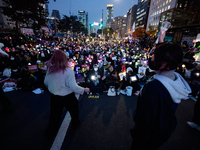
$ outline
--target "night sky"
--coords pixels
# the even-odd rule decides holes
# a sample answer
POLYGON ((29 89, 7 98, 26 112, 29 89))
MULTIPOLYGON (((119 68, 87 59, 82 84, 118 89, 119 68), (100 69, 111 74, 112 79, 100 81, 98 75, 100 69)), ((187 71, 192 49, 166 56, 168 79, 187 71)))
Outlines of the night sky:
MULTIPOLYGON (((77 15, 78 17, 78 10, 80 10, 88 12, 88 16, 89 24, 95 21, 96 22, 100 22, 100 20, 102 17, 102 8, 104 13, 103 17, 104 25, 105 27, 106 21, 106 8, 108 3, 114 4, 114 8, 113 17, 122 16, 126 15, 128 10, 130 9, 132 4, 132 0, 56 0, 56 2, 53 1, 55 0, 49 0, 49 11, 50 15, 52 14, 52 10, 55 9, 55 10, 59 10, 61 17, 61 19, 63 15, 65 15, 69 16, 70 4, 71 1, 71 14, 73 15, 77 15)), ((133 5, 136 4, 137 4, 138 0, 133 0, 133 5)))

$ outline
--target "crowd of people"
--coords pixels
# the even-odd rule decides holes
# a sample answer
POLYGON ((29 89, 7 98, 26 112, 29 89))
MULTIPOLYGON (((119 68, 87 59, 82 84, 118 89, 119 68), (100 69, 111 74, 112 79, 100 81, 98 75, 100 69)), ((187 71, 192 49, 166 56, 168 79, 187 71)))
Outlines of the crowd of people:
MULTIPOLYGON (((178 104, 182 99, 186 99, 191 90, 186 81, 197 80, 200 75, 198 68, 198 64, 188 60, 182 64, 183 54, 183 49, 178 45, 166 43, 156 47, 154 51, 152 47, 141 47, 138 41, 126 40, 120 41, 116 40, 110 41, 96 40, 85 37, 77 38, 69 37, 65 38, 53 37, 40 37, 23 35, 19 43, 12 42, 12 37, 7 36, 0 40, 5 45, 1 45, 1 50, 6 57, 0 57, 0 70, 1 76, 6 75, 13 81, 18 81, 17 87, 24 90, 32 90, 37 87, 45 85, 51 94, 51 111, 49 123, 49 127, 46 133, 47 137, 55 137, 56 131, 63 107, 69 109, 72 119, 73 126, 76 127, 80 122, 78 116, 78 104, 75 100, 75 92, 82 94, 85 92, 88 94, 99 95, 106 91, 108 96, 113 96, 121 94, 131 95, 128 90, 131 86, 132 93, 141 90, 138 101, 138 104, 134 120, 136 124, 132 131, 133 142, 132 149, 145 149, 149 148, 156 149, 164 142, 168 139, 175 128, 176 124, 175 112, 178 104), (142 90, 141 89, 140 83, 146 84, 142 90), (65 99, 72 99, 66 103, 65 99), (162 120, 164 115, 167 119, 162 120), (148 132, 148 138, 145 136, 148 132), (142 141, 137 137, 141 137, 142 141)), ((193 52, 187 50, 187 54, 193 52)))
MULTIPOLYGON (((53 37, 44 38, 40 37, 34 38, 30 36, 24 36, 25 40, 24 39, 19 42, 21 43, 17 45, 9 44, 13 41, 10 42, 11 37, 5 37, 4 40, 0 41, 5 43, 4 50, 8 53, 9 57, 1 57, 1 68, 0 72, 2 76, 4 71, 7 68, 11 69, 11 79, 19 81, 18 87, 26 89, 27 88, 34 88, 34 86, 30 87, 26 87, 25 81, 32 82, 35 80, 35 83, 43 83, 45 73, 46 73, 45 62, 50 59, 53 53, 58 49, 64 51, 68 59, 69 66, 74 69, 75 75, 77 79, 81 79, 80 84, 85 87, 88 87, 92 89, 90 94, 100 94, 104 91, 108 91, 110 86, 114 86, 119 95, 121 86, 123 91, 128 86, 133 86, 134 91, 140 90, 140 86, 138 85, 139 77, 135 75, 138 74, 138 67, 144 67, 147 69, 146 74, 149 75, 147 61, 148 58, 147 49, 141 51, 135 42, 129 41, 121 42, 123 41, 110 41, 106 42, 98 40, 98 41, 89 40, 85 38, 65 38, 53 37), (37 70, 31 71, 30 69, 32 65, 37 65, 37 70), (135 81, 131 81, 131 76, 135 76, 137 77, 135 81), (120 79, 119 73, 123 73, 120 79)), ((140 79, 144 77, 144 72, 141 73, 140 79)))

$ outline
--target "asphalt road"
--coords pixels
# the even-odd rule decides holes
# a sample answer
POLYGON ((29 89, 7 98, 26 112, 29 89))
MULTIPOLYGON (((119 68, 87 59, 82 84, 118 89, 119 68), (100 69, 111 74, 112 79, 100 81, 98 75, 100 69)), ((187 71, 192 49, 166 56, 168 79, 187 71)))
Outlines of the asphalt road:
MULTIPOLYGON (((73 130, 69 127, 62 145, 61 150, 129 150, 131 145, 132 140, 129 131, 134 125, 133 119, 133 114, 136 107, 137 100, 137 96, 134 95, 130 97, 122 95, 114 97, 109 97, 104 93, 98 98, 89 98, 86 94, 81 97, 79 101, 79 111, 81 123, 79 127, 75 130, 73 130)), ((44 94, 37 95, 31 92, 14 91, 6 93, 6 95, 13 104, 15 110, 14 113, 5 113, 1 111, 2 109, 0 105, 0 150, 48 150, 52 147, 53 141, 49 141, 45 139, 44 134, 47 127, 50 110, 50 93, 45 91, 44 94)), ((193 129, 187 126, 186 121, 191 121, 195 102, 192 100, 186 100, 181 103, 178 108, 176 114, 178 122, 177 128, 170 138, 159 150, 200 150, 200 132, 193 129)), ((67 110, 64 110, 62 119, 65 115, 67 110)))

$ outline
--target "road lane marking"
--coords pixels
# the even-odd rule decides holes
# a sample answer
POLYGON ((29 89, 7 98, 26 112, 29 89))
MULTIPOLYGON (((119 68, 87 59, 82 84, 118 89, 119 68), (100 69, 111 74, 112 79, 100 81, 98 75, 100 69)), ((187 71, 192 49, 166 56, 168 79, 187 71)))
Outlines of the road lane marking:
POLYGON ((60 128, 54 141, 51 148, 49 149, 52 150, 60 150, 62 146, 62 144, 63 142, 68 128, 71 120, 71 116, 70 116, 69 112, 67 112, 64 119, 63 120, 63 121, 60 128))

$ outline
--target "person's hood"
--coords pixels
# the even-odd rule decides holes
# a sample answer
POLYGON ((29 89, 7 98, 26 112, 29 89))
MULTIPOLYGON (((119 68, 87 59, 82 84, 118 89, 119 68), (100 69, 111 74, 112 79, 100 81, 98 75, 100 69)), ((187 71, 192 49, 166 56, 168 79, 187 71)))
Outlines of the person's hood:
POLYGON ((0 43, 0 49, 5 46, 4 45, 3 43, 0 43))
POLYGON ((8 54, 1 49, 1 48, 5 46, 4 45, 3 43, 0 43, 0 55, 3 54, 1 55, 5 55, 9 57, 9 54, 8 54))
POLYGON ((184 100, 188 99, 188 94, 191 93, 191 89, 190 87, 183 77, 178 73, 174 72, 174 73, 176 76, 176 80, 173 80, 165 76, 161 75, 155 75, 154 78, 161 82, 163 84, 170 94, 172 98, 172 100, 176 103, 180 103, 183 98, 184 100))

